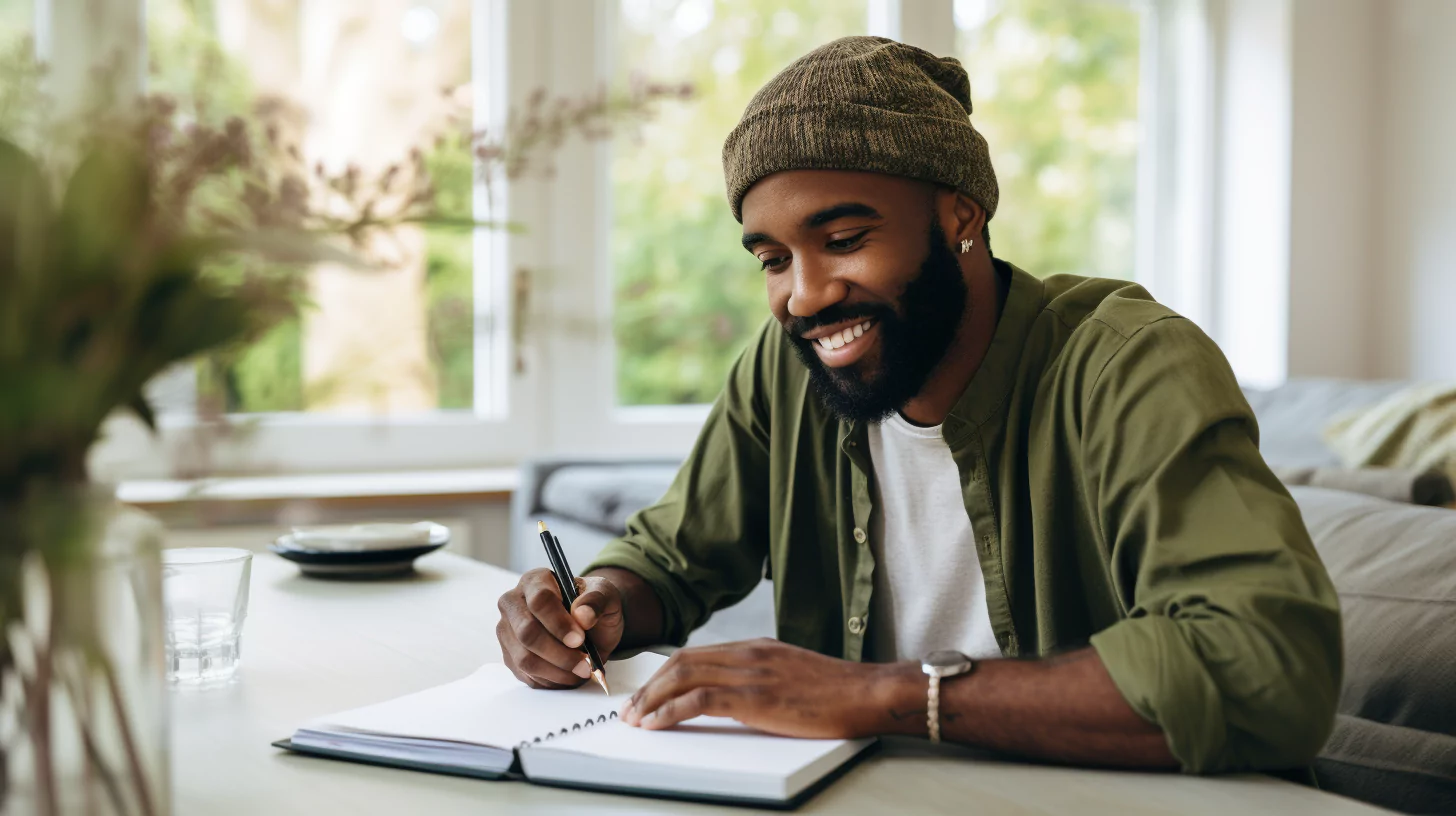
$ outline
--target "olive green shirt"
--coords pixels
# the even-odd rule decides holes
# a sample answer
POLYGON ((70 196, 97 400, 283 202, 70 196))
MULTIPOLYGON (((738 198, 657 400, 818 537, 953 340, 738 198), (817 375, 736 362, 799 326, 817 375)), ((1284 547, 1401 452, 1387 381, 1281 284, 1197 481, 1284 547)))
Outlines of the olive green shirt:
MULTIPOLYGON (((1256 421, 1222 353, 1200 329, 1127 282, 1059 276, 1041 280, 998 261, 1010 283, 990 348, 974 379, 943 423, 976 537, 995 637, 1006 657, 1035 656, 1092 644, 1130 707, 1164 730, 1172 753, 1187 771, 1289 768, 1309 764, 1331 730, 1341 674, 1340 620, 1336 596, 1292 499, 1258 454, 1256 421)), ((608 544, 592 567, 622 567, 642 577, 662 600, 666 639, 679 644, 714 612, 741 600, 767 573, 774 583, 778 637, 785 642, 855 661, 863 659, 875 564, 867 538, 876 509, 865 427, 830 415, 810 389, 808 374, 777 322, 770 320, 735 365, 689 457, 663 499, 628 519, 626 535, 608 544)))

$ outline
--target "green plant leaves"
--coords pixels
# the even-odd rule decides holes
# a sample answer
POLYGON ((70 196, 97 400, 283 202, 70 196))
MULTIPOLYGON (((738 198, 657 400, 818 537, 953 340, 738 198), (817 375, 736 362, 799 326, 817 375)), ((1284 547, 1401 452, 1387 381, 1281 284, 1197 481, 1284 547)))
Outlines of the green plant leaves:
POLYGON ((60 209, 59 220, 63 267, 70 272, 88 276, 121 271, 128 262, 142 261, 135 255, 145 244, 153 227, 152 182, 148 166, 141 154, 130 145, 120 141, 102 141, 81 160, 67 186, 60 209))

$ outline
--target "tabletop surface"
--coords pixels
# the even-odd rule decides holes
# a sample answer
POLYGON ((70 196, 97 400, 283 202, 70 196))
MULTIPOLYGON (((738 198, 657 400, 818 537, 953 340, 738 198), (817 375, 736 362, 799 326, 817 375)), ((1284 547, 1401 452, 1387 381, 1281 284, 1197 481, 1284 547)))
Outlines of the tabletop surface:
MULTIPOLYGON (((428 774, 294 755, 269 746, 311 718, 386 699, 463 677, 485 662, 501 659, 494 635, 497 598, 517 580, 512 573, 442 551, 422 558, 414 578, 368 583, 318 581, 301 577, 295 567, 270 554, 255 557, 248 614, 243 633, 243 665, 235 681, 218 689, 172 689, 174 811, 182 816, 248 814, 316 816, 321 813, 548 814, 589 811, 596 816, 631 813, 742 814, 753 811, 428 774)), ((910 740, 887 740, 881 748, 799 809, 801 813, 871 814, 914 812, 1009 814, 1196 814, 1261 813, 1338 815, 1386 812, 1357 802, 1259 775, 1205 778, 1168 774, 1094 771, 992 760, 967 751, 910 740)))

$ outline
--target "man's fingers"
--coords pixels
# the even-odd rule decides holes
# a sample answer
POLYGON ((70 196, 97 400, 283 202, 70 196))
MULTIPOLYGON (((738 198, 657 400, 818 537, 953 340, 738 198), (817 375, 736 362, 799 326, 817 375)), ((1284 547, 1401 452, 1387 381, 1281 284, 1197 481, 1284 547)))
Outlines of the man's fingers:
POLYGON ((584 633, 566 609, 554 577, 548 570, 532 570, 523 577, 521 584, 528 608, 550 634, 569 647, 578 648, 584 641, 584 633))
POLYGON ((581 658, 581 652, 568 647, 548 631, 535 615, 527 606, 527 602, 518 594, 508 593, 499 603, 503 619, 511 631, 512 639, 522 645, 525 649, 538 655, 558 667, 569 671, 581 658))
POLYGON ((569 671, 574 665, 582 660, 582 652, 567 646, 553 635, 534 617, 521 616, 513 621, 512 627, 515 637, 527 650, 559 668, 569 671))
POLYGON ((574 679, 570 685, 564 684, 533 675, 522 668, 521 664, 535 665, 530 658, 534 657, 516 638, 508 622, 503 618, 497 626, 497 636, 501 645, 503 662, 520 681, 533 688, 560 689, 573 687, 580 682, 574 679))
POLYGON ((557 685, 560 688, 570 688, 580 685, 584 679, 571 671, 563 669, 547 661, 534 652, 524 651, 515 656, 518 669, 539 680, 544 680, 557 685))
POLYGON ((591 629, 604 619, 609 623, 619 622, 621 612, 619 600, 600 589, 590 589, 579 596, 572 608, 572 616, 583 629, 591 629))
POLYGON ((635 725, 669 701, 684 696, 697 689, 712 687, 734 687, 754 682, 758 677, 756 672, 718 663, 712 663, 690 657, 684 660, 680 653, 673 656, 646 684, 641 687, 623 709, 622 717, 629 724, 635 725))
MULTIPOLYGON (((569 668, 564 668, 549 661, 520 641, 512 627, 506 623, 505 630, 501 637, 503 657, 516 675, 533 687, 558 689, 575 687, 582 682, 583 678, 574 674, 569 668)), ((580 660, 582 656, 577 651, 575 659, 580 660)))
POLYGON ((668 728, 701 715, 733 717, 744 700, 752 693, 749 687, 715 686, 697 687, 680 696, 666 700, 655 710, 640 720, 641 727, 651 730, 658 730, 668 728))

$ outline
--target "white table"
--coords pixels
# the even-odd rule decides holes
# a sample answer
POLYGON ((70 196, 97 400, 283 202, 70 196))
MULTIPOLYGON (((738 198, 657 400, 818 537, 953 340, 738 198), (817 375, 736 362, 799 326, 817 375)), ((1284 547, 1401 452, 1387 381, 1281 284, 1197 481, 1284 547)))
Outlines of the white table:
MULTIPOLYGON (((328 582, 301 578, 294 566, 270 554, 254 558, 250 609, 243 636, 244 664, 237 681, 219 690, 173 690, 173 776, 175 812, 183 816, 365 814, 510 814, 745 813, 744 809, 712 807, 427 774, 287 754, 269 746, 309 718, 415 691, 464 676, 483 662, 500 660, 494 633, 497 597, 516 582, 513 574, 445 552, 422 558, 415 579, 372 583, 328 582)), ((936 750, 921 741, 892 741, 802 807, 803 813, 1152 814, 1280 813, 1331 816, 1385 812, 1352 801, 1262 776, 1199 778, 1168 774, 1093 771, 994 761, 955 749, 936 750)))

